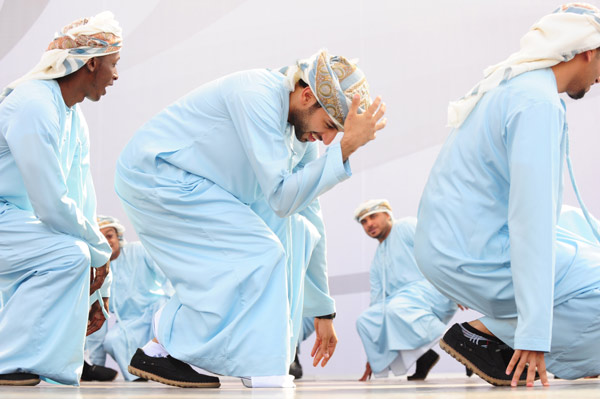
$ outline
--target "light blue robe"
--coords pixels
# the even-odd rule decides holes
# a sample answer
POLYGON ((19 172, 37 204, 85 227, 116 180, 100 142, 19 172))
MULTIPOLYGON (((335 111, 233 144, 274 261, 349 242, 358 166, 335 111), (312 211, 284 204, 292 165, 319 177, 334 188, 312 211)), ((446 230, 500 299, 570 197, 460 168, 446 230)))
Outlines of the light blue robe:
POLYGON ((158 327, 158 339, 173 357, 218 374, 234 376, 263 376, 287 374, 297 336, 296 314, 303 309, 308 316, 330 314, 336 310, 328 292, 324 257, 306 270, 306 285, 303 277, 306 260, 289 262, 290 248, 310 246, 315 236, 313 230, 322 221, 318 211, 310 210, 318 196, 350 176, 349 164, 342 163, 340 144, 330 146, 326 154, 318 158, 317 143, 299 143, 287 121, 290 93, 279 71, 253 70, 230 75, 202 86, 165 109, 141 128, 122 152, 118 162, 115 186, 127 213, 146 249, 172 283, 176 292, 162 310, 158 327), (285 234, 279 233, 271 220, 274 215, 284 219, 285 234), (259 201, 265 201, 272 213, 257 214, 250 206, 260 206, 259 201), (294 269, 292 265, 305 265, 299 270, 294 269))
POLYGON ((600 372, 600 301, 600 249, 557 225, 563 190, 562 178, 567 136, 564 103, 558 95, 555 77, 551 69, 542 69, 520 75, 486 93, 461 127, 451 132, 432 170, 421 200, 415 242, 415 257, 424 275, 446 296, 487 316, 482 321, 495 334, 513 348, 548 352, 546 359, 548 370, 566 379, 600 372), (577 337, 572 333, 576 331, 582 333, 577 337))
POLYGON ((116 322, 107 332, 105 328, 89 336, 86 343, 91 361, 95 364, 104 365, 107 352, 115 359, 126 381, 130 381, 139 378, 127 372, 127 368, 137 348, 143 346, 154 337, 152 331, 152 318, 154 314, 166 301, 173 293, 173 289, 169 281, 148 255, 140 242, 132 242, 122 246, 118 258, 111 261, 111 272, 113 279, 109 303, 109 309, 116 318, 116 322))
POLYGON ((30 372, 62 383, 77 385, 82 370, 84 342, 88 316, 89 268, 103 266, 108 260, 112 251, 96 224, 96 198, 89 167, 88 128, 78 105, 69 108, 65 105, 57 81, 29 81, 20 85, 0 104, 0 207, 0 348, 0 374, 16 372, 30 372))
POLYGON ((419 270, 413 254, 414 237, 417 221, 414 217, 394 220, 389 236, 378 246, 370 270, 371 297, 370 306, 357 319, 356 326, 373 372, 377 374, 383 373, 390 368, 397 375, 405 374, 413 363, 424 353, 435 344, 444 332, 448 323, 457 310, 457 306, 438 291, 425 279, 419 270))
MULTIPOLYGON (((594 234, 589 224, 580 208, 567 205, 562 205, 560 217, 558 222, 559 226, 571 232, 592 243, 597 244, 598 240, 594 234)), ((598 220, 592 216, 593 221, 598 225, 598 220)))

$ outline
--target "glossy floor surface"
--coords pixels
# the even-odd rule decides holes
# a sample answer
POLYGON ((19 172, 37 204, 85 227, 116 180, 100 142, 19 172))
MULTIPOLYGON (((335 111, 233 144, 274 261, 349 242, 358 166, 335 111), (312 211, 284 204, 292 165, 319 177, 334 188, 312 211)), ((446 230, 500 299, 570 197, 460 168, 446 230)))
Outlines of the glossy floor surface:
POLYGON ((43 398, 48 399, 92 399, 115 398, 134 399, 209 398, 231 399, 236 398, 280 398, 284 399, 305 398, 345 399, 352 398, 472 398, 495 399, 520 398, 575 398, 579 399, 592 398, 600 398, 600 379, 570 381, 560 380, 551 380, 551 386, 546 388, 537 385, 533 388, 496 388, 476 377, 469 378, 457 375, 433 375, 423 382, 409 382, 402 378, 379 379, 363 383, 342 378, 317 380, 308 378, 298 381, 296 389, 249 389, 244 387, 239 380, 231 378, 223 378, 221 389, 187 389, 171 387, 154 382, 136 383, 128 383, 121 381, 106 383, 84 383, 78 388, 54 385, 42 383, 34 387, 0 387, 0 398, 7 399, 43 398))

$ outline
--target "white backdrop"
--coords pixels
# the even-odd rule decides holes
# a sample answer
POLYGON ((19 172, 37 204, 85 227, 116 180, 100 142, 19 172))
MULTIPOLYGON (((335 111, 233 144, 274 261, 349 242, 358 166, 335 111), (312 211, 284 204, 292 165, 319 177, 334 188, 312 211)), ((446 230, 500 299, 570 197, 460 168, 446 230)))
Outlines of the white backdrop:
MULTIPOLYGON (((22 75, 37 62, 56 31, 76 18, 93 15, 107 9, 114 12, 124 29, 124 44, 119 65, 120 78, 99 103, 83 102, 83 107, 91 131, 92 169, 98 194, 99 213, 118 216, 128 229, 128 240, 135 240, 135 234, 113 190, 115 163, 119 153, 138 127, 164 107, 200 84, 237 70, 288 65, 323 48, 350 58, 358 58, 368 78, 373 96, 381 95, 387 104, 388 127, 370 144, 351 157, 353 177, 324 195, 322 204, 329 242, 328 253, 331 290, 337 302, 338 317, 336 325, 340 341, 336 354, 326 369, 313 369, 307 360, 313 338, 303 345, 301 357, 307 375, 319 374, 361 376, 366 358, 354 326, 357 316, 368 304, 368 267, 377 242, 367 237, 352 219, 352 211, 364 199, 384 197, 390 200, 396 216, 416 215, 419 199, 430 169, 449 130, 445 127, 446 103, 461 96, 479 80, 485 67, 502 60, 518 49, 518 40, 536 20, 555 9, 560 2, 549 0, 440 0, 422 1, 394 0, 305 0, 301 1, 251 0, 0 0, 0 88, 22 75)), ((600 214, 600 191, 596 185, 598 133, 600 121, 598 89, 592 89, 583 101, 567 101, 573 162, 582 194, 592 213, 600 214)), ((464 369, 445 355, 435 372, 458 372, 464 369)), ((567 181, 564 202, 575 205, 574 196, 567 181)), ((471 312, 457 315, 462 320, 474 317, 471 312)))

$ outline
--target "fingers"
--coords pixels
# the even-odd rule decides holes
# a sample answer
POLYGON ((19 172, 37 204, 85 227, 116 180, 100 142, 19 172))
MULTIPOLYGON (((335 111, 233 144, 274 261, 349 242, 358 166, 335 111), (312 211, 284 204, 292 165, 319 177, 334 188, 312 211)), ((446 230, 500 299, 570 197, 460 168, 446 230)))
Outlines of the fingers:
POLYGON ((527 373, 526 386, 529 387, 533 387, 533 386, 535 379, 535 375, 537 367, 536 357, 534 356, 529 356, 530 360, 528 364, 528 369, 527 373))
POLYGON ((95 306, 97 303, 97 301, 91 309, 86 332, 86 336, 91 334, 99 330, 102 326, 105 320, 103 315, 99 306, 95 306))
MULTIPOLYGON (((317 336, 317 339, 315 339, 315 342, 311 351, 311 357, 315 357, 320 346, 320 340, 317 336)), ((317 365, 316 364, 315 365, 313 360, 313 366, 317 365)))
POLYGON ((101 287, 104 282, 104 281, 108 274, 109 270, 109 262, 108 262, 103 266, 95 269, 95 276, 92 281, 90 287, 90 295, 92 294, 101 287))
POLYGON ((515 369, 511 383, 511 386, 514 387, 518 386, 518 383, 525 367, 527 362, 527 358, 526 353, 527 351, 523 352, 521 352, 520 356, 519 361, 515 369))
POLYGON ((387 118, 382 118, 375 126, 375 130, 377 131, 383 129, 387 124, 387 118))
POLYGON ((100 323, 96 320, 93 321, 88 324, 88 326, 86 332, 86 336, 90 335, 99 330, 101 327, 103 323, 100 323))
POLYGON ((324 341, 321 346, 321 348, 320 348, 323 353, 323 359, 321 363, 321 367, 325 367, 325 366, 328 362, 333 354, 333 349, 327 341, 324 341))
POLYGON ((538 362, 537 368, 539 376, 543 386, 549 386, 549 383, 546 370, 544 354, 540 353, 541 358, 538 362))
POLYGON ((348 113, 348 117, 351 117, 357 114, 359 105, 360 103, 360 95, 358 94, 354 94, 352 100, 350 108, 348 113))
POLYGON ((506 372, 505 370, 506 375, 510 375, 512 372, 519 359, 521 354, 521 350, 516 350, 513 354, 513 355, 507 367, 506 372))
MULTIPOLYGON (((374 116, 374 119, 377 120, 381 119, 385 113, 386 108, 386 104, 385 103, 381 103, 381 105, 374 116)), ((372 105, 374 105, 373 103, 372 105)), ((378 98, 379 100, 379 97, 378 98)))

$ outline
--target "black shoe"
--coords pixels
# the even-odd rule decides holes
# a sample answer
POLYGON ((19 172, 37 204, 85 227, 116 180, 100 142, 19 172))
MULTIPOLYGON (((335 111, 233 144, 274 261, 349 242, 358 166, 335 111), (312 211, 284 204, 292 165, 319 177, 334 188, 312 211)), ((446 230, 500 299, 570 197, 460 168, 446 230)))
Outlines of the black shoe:
POLYGON ((142 377, 132 380, 132 382, 148 382, 148 380, 144 378, 140 378, 142 377))
POLYGON ((466 373, 467 377, 471 377, 473 375, 473 371, 467 367, 465 366, 466 373))
MULTIPOLYGON (((505 371, 512 357, 514 350, 499 340, 491 340, 487 341, 487 348, 471 341, 463 334, 461 326, 457 323, 451 327, 440 341, 440 347, 483 379, 492 385, 501 386, 505 386, 510 385, 514 371, 510 375, 506 375, 505 371)), ((527 368, 522 372, 518 385, 526 385, 527 368)))
POLYGON ((216 388, 220 387, 220 383, 219 378, 198 373, 188 364, 169 356, 165 357, 152 357, 145 354, 142 349, 138 348, 135 354, 132 358, 128 369, 129 373, 147 379, 170 385, 187 388, 216 388))
POLYGON ((11 373, 7 374, 0 374, 0 385, 23 386, 32 386, 36 385, 40 383, 40 379, 38 375, 29 373, 11 373))
POLYGON ((439 355, 434 351, 430 349, 417 360, 416 365, 416 370, 414 374, 406 378, 410 381, 416 381, 425 380, 427 376, 430 371, 435 365, 439 360, 439 355))
POLYGON ((301 379, 303 375, 303 370, 301 365, 299 361, 297 352, 294 360, 290 366, 289 370, 289 374, 293 375, 294 376, 296 380, 301 379))
POLYGON ((113 381, 116 377, 118 373, 117 371, 103 366, 95 365, 91 365, 84 361, 83 370, 81 378, 81 381, 102 381, 104 382, 109 381, 113 381))

